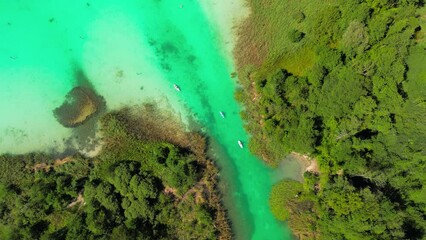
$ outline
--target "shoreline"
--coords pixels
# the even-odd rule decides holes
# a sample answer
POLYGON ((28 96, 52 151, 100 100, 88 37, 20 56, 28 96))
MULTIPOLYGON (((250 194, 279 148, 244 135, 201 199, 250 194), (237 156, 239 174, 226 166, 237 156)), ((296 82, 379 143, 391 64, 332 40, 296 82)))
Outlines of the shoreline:
POLYGON ((277 167, 272 170, 273 173, 272 178, 274 183, 280 182, 282 180, 287 179, 291 179, 303 183, 304 181, 304 175, 307 171, 318 175, 320 173, 317 160, 313 158, 306 154, 301 154, 296 152, 292 152, 284 157, 277 165, 277 167))
MULTIPOLYGON (((108 132, 109 125, 103 126, 99 132, 106 136, 106 140, 102 143, 103 147, 95 156, 80 155, 81 153, 76 152, 65 157, 57 157, 49 154, 41 155, 32 152, 24 155, 0 155, 1 159, 19 159, 23 162, 14 166, 17 167, 23 167, 27 174, 33 174, 38 171, 51 172, 55 172, 63 165, 74 162, 81 161, 87 162, 88 166, 94 164, 86 175, 90 175, 96 168, 101 163, 97 157, 101 159, 103 154, 110 154, 116 151, 123 151, 122 147, 118 146, 122 141, 139 142, 146 144, 166 143, 174 146, 191 155, 194 160, 199 164, 199 168, 200 178, 186 192, 181 193, 182 199, 178 199, 167 191, 167 184, 163 190, 166 195, 170 195, 175 207, 187 205, 194 201, 194 204, 201 206, 207 206, 213 210, 211 217, 213 222, 212 227, 217 239, 232 239, 232 231, 226 208, 222 201, 223 196, 219 189, 219 182, 218 176, 219 170, 214 161, 209 157, 207 152, 208 146, 208 141, 202 133, 195 131, 188 131, 181 127, 185 124, 177 119, 174 113, 169 110, 159 109, 155 104, 146 104, 139 107, 126 108, 116 111, 109 111, 101 121, 101 125, 114 119, 122 126, 118 128, 124 130, 125 134, 121 134, 110 136, 111 132, 108 132), (169 134, 174 131, 177 134, 169 134)), ((79 190, 77 199, 69 204, 68 208, 74 206, 76 202, 81 201, 79 211, 85 205, 83 192, 85 188, 79 190)), ((135 161, 135 159, 129 158, 128 161, 135 161)), ((66 169, 59 171, 67 173, 66 169)), ((187 219, 192 219, 197 217, 192 216, 187 219)), ((181 215, 186 217, 190 215, 181 215)), ((178 234, 181 231, 177 229, 178 234)))
MULTIPOLYGON (((246 0, 232 0, 228 2, 221 0, 217 3, 200 3, 203 7, 205 14, 218 32, 220 38, 215 40, 220 47, 219 49, 226 62, 228 69, 229 78, 233 85, 234 100, 239 106, 239 110, 237 114, 241 117, 241 112, 245 107, 243 103, 235 98, 235 93, 238 93, 238 89, 242 84, 236 74, 238 69, 237 62, 236 48, 238 45, 240 27, 250 15, 251 11, 246 0)), ((232 218, 233 213, 237 216, 241 213, 234 213, 237 208, 233 205, 227 210, 230 212, 232 228, 233 232, 242 239, 241 236, 250 237, 256 239, 264 238, 268 235, 272 239, 278 238, 285 239, 289 239, 290 234, 287 224, 280 222, 271 216, 271 220, 266 212, 271 212, 267 201, 270 193, 267 190, 268 194, 266 191, 260 201, 258 196, 251 196, 250 203, 247 203, 249 212, 254 215, 251 236, 248 230, 241 229, 238 217, 232 218), (262 200, 266 200, 265 204, 262 200), (255 200, 256 203, 252 204, 255 200)), ((267 189, 269 184, 273 185, 274 180, 271 174, 274 169, 268 169, 266 175, 268 180, 264 182, 263 188, 267 189)), ((249 151, 250 158, 255 158, 256 163, 265 168, 264 161, 254 154, 249 151)), ((236 191, 229 194, 240 194, 240 191, 236 191)), ((242 220, 243 224, 247 224, 244 218, 242 220)), ((246 129, 241 126, 246 134, 246 129)), ((256 170, 256 165, 251 169, 256 170)), ((258 175, 258 179, 263 179, 258 175)), ((245 125, 243 118, 243 125, 245 125)), ((249 189, 254 187, 252 185, 249 189)))
MULTIPOLYGON (((217 238, 223 240, 232 239, 232 232, 231 223, 228 216, 227 210, 222 202, 223 196, 220 190, 218 177, 219 169, 214 160, 209 157, 207 152, 209 141, 204 135, 195 129, 187 129, 187 124, 180 119, 176 112, 163 108, 155 103, 147 103, 137 106, 128 107, 117 111, 113 111, 114 114, 118 114, 121 120, 125 123, 124 126, 127 132, 138 140, 150 142, 167 142, 180 148, 189 150, 194 156, 199 164, 203 167, 202 176, 196 184, 190 189, 182 195, 180 200, 184 201, 190 194, 195 200, 195 204, 206 204, 216 210, 214 220, 214 226, 217 232, 217 238)), ((165 187, 164 192, 172 195, 176 197, 175 192, 165 187)), ((105 149, 109 148, 108 143, 105 143, 105 149)), ((174 198, 179 205, 179 198, 174 198)))
POLYGON ((308 155, 295 152, 292 152, 288 155, 292 158, 296 160, 299 164, 301 168, 301 172, 300 172, 302 179, 305 172, 311 172, 315 174, 320 174, 319 165, 318 167, 318 162, 316 159, 312 158, 308 155))
POLYGON ((236 68, 235 63, 234 48, 236 47, 238 36, 237 30, 242 21, 243 21, 248 17, 250 13, 250 9, 247 5, 246 0, 220 0, 215 2, 201 2, 200 4, 204 11, 204 13, 217 30, 219 34, 219 38, 218 40, 220 44, 222 52, 228 61, 234 65, 231 67, 236 68))

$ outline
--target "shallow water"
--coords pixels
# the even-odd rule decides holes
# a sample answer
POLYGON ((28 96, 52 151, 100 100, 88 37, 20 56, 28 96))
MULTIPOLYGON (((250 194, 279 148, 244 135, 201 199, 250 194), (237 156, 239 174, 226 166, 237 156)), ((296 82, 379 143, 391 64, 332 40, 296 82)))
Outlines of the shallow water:
POLYGON ((233 63, 224 54, 215 23, 210 22, 199 2, 192 0, 173 1, 169 0, 119 0, 76 1, 56 0, 30 1, 2 0, 0 4, 0 109, 0 152, 20 153, 37 150, 45 150, 51 147, 60 148, 64 138, 70 137, 71 131, 58 124, 52 114, 52 110, 61 104, 66 93, 74 87, 79 80, 75 78, 75 71, 83 71, 98 93, 106 99, 108 109, 116 109, 123 105, 136 104, 149 100, 155 100, 181 114, 183 121, 187 120, 189 115, 197 120, 212 140, 212 154, 216 155, 221 171, 222 187, 225 191, 225 204, 229 210, 237 238, 242 239, 290 239, 289 231, 283 224, 275 221, 270 212, 267 203, 272 181, 276 181, 274 174, 246 149, 238 148, 237 139, 247 145, 248 137, 243 128, 243 123, 239 115, 240 109, 233 96, 236 86, 235 80, 230 78, 233 63), (173 84, 179 85, 182 91, 174 91, 173 84), (226 118, 220 116, 219 111, 224 111, 226 118))

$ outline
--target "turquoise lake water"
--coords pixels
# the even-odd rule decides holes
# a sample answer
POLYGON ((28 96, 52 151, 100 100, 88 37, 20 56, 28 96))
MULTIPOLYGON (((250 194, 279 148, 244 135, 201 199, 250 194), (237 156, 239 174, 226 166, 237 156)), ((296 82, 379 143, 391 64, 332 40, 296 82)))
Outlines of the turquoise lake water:
POLYGON ((105 98, 108 109, 116 109, 126 105, 140 104, 145 101, 155 101, 181 115, 182 119, 195 118, 211 138, 212 152, 215 156, 221 169, 221 185, 225 194, 225 204, 229 211, 237 239, 292 239, 286 226, 273 218, 268 206, 268 197, 272 183, 278 179, 275 173, 252 155, 247 148, 241 149, 237 143, 238 139, 247 145, 248 139, 239 114, 240 108, 233 96, 236 86, 235 79, 230 78, 230 73, 234 71, 230 56, 224 55, 223 46, 220 42, 217 25, 206 14, 198 1, 192 0, 107 0, 77 1, 55 0, 2 0, 0 5, 0 153, 22 153, 41 150, 63 150, 67 145, 63 142, 72 135, 72 131, 61 126, 52 115, 52 110, 62 103, 67 92, 78 84, 75 73, 82 71, 98 93, 105 98), (174 91, 173 84, 179 85, 182 91, 174 91), (226 118, 220 116, 219 111, 224 111, 226 118))

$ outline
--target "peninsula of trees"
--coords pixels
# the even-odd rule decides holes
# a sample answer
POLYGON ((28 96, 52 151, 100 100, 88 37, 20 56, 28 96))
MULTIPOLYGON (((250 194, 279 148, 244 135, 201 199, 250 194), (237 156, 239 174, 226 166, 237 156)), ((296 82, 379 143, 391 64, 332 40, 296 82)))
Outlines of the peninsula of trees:
POLYGON ((216 186, 217 170, 212 161, 206 157, 206 142, 203 136, 194 132, 183 132, 181 126, 151 105, 146 105, 140 110, 127 109, 106 114, 100 121, 103 145, 101 152, 96 157, 90 158, 77 154, 54 160, 51 156, 36 153, 16 156, 8 155, 0 156, 2 164, 0 172, 0 239, 186 239, 229 239, 231 232, 216 186))

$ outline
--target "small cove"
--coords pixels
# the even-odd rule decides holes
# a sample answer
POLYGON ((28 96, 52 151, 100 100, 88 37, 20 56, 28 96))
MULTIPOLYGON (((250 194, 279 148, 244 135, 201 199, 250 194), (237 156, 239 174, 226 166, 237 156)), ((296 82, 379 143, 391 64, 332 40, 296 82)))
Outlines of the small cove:
POLYGON ((275 178, 273 172, 249 152, 247 147, 248 139, 239 114, 241 109, 233 97, 237 82, 229 76, 233 69, 231 61, 224 54, 216 28, 197 1, 138 1, 134 0, 120 1, 107 0, 101 1, 25 1, 9 1, 0 2, 0 35, 5 36, 0 46, 0 107, 3 117, 0 123, 0 152, 22 153, 53 148, 63 148, 63 140, 69 137, 72 131, 58 124, 51 111, 62 102, 66 93, 76 85, 75 69, 83 71, 98 93, 104 97, 109 110, 146 101, 156 101, 180 114, 183 121, 194 117, 211 139, 211 154, 215 156, 221 169, 221 186, 225 194, 225 204, 228 209, 238 239, 290 239, 289 230, 273 218, 268 206, 268 195, 275 178), (236 140, 242 140, 246 147, 240 150, 236 140), (174 91, 173 84, 179 85, 182 91, 174 91), (226 118, 220 116, 219 111, 224 111, 226 118))

